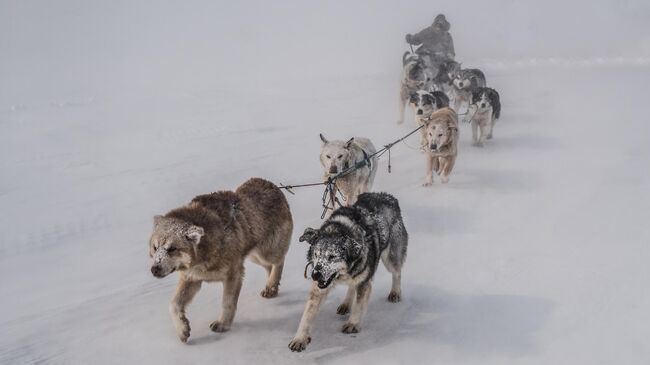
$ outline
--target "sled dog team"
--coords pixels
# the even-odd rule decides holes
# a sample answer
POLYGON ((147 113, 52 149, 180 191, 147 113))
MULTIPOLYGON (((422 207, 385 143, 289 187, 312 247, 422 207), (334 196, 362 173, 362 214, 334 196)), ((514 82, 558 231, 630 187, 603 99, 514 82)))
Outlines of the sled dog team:
MULTIPOLYGON (((209 325, 213 332, 226 332, 232 327, 244 276, 244 259, 266 268, 267 281, 260 294, 264 299, 278 296, 283 269, 293 230, 293 221, 288 202, 282 192, 275 184, 260 178, 251 178, 233 191, 222 191, 197 196, 186 205, 154 218, 154 227, 149 243, 149 254, 153 261, 150 272, 159 279, 177 271, 179 276, 177 287, 169 307, 170 314, 178 336, 183 343, 189 340, 191 329, 185 310, 205 282, 223 282, 221 315, 209 325)), ((371 157, 377 150, 368 138, 354 137, 346 141, 328 139, 321 134, 322 147, 320 157, 325 180, 363 160, 368 160, 367 164, 336 180, 336 187, 344 197, 344 205, 336 210, 333 201, 330 215, 319 228, 305 228, 298 241, 308 243, 307 260, 304 275, 312 280, 307 302, 296 333, 288 347, 293 351, 303 351, 311 341, 310 330, 321 305, 333 287, 339 283, 349 287, 344 299, 337 309, 337 314, 348 316, 342 328, 342 333, 358 333, 367 310, 373 279, 380 261, 393 276, 388 302, 401 301, 401 271, 407 252, 408 236, 397 199, 386 193, 370 192, 377 170, 377 157, 371 157)), ((473 145, 479 146, 492 137, 493 126, 500 113, 499 94, 493 89, 487 88, 484 73, 477 69, 464 69, 454 60, 439 62, 433 67, 416 53, 406 53, 403 58, 400 98, 400 124, 407 103, 412 107, 417 125, 422 126, 420 143, 426 157, 425 186, 432 185, 434 171, 439 175, 442 183, 447 183, 457 155, 459 134, 458 111, 465 103, 472 128, 473 145)))

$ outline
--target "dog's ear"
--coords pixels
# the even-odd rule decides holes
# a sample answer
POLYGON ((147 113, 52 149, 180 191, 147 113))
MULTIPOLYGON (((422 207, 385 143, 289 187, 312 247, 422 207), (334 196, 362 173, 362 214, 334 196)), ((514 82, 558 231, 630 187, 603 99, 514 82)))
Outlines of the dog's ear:
POLYGON ((308 227, 299 238, 299 242, 302 242, 306 241, 310 244, 312 244, 315 240, 315 239, 318 235, 319 231, 315 229, 308 227))
POLYGON ((344 145, 344 148, 349 149, 353 141, 354 141, 354 137, 350 138, 344 145))
POLYGON ((192 225, 186 229, 184 233, 186 238, 191 242, 196 245, 200 242, 201 238, 201 237, 205 235, 205 232, 203 228, 198 226, 192 225))
POLYGON ((164 218, 164 216, 160 215, 155 215, 154 218, 154 226, 155 228, 158 224, 162 223, 161 222, 164 218))
POLYGON ((329 141, 324 137, 322 133, 320 134, 319 134, 321 141, 325 144, 327 144, 329 141))

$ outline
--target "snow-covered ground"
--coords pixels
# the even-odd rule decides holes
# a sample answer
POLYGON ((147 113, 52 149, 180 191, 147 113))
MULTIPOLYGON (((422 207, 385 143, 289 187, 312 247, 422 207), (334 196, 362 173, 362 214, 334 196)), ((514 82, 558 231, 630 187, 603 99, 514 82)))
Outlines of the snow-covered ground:
POLYGON ((590 11, 557 3, 498 2, 482 7, 452 3, 422 12, 425 2, 307 4, 298 2, 179 5, 167 2, 9 2, 0 2, 0 43, 4 48, 0 70, 0 363, 293 363, 614 364, 650 363, 650 130, 647 101, 650 70, 649 6, 634 2, 596 3, 590 11), (296 239, 305 227, 319 225, 321 188, 305 188, 288 197, 296 224, 279 297, 268 301, 257 295, 264 284, 264 270, 250 263, 233 329, 224 335, 210 332, 208 325, 220 312, 221 285, 205 285, 188 311, 193 333, 187 346, 178 341, 166 310, 176 282, 174 275, 159 281, 150 275, 147 243, 153 216, 185 203, 199 193, 233 188, 253 175, 293 185, 320 179, 318 132, 332 138, 367 136, 380 146, 409 132, 414 124, 397 125, 397 85, 404 34, 427 26, 437 11, 445 11, 451 23, 459 61, 484 70, 489 84, 502 94, 503 112, 492 140, 482 149, 471 147, 469 126, 462 125, 459 158, 449 184, 423 188, 424 157, 414 148, 417 136, 393 148, 393 172, 388 175, 386 154, 381 160, 374 190, 390 192, 399 198, 410 237, 401 304, 387 303, 391 275, 379 269, 362 332, 352 337, 338 332, 344 320, 334 313, 345 289, 337 288, 319 314, 308 351, 297 355, 286 348, 300 320, 309 284, 302 276, 306 247, 296 239), (506 13, 502 23, 492 19, 506 13))

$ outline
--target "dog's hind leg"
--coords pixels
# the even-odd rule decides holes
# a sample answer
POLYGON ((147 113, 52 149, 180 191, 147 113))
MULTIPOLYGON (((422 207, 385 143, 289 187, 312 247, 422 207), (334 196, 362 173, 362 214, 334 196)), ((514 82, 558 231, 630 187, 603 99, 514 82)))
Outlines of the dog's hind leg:
POLYGON ((396 264, 395 260, 390 258, 391 254, 387 248, 382 255, 382 261, 387 269, 392 275, 392 283, 391 290, 388 296, 388 301, 395 303, 401 301, 401 265, 394 265, 396 264))
POLYGON ((408 241, 408 235, 402 221, 400 219, 392 226, 389 239, 389 247, 385 249, 381 256, 382 261, 387 270, 392 273, 392 284, 391 291, 388 296, 388 300, 393 303, 401 301, 401 270, 405 260, 406 256, 408 241))
POLYGON ((176 293, 170 304, 169 310, 179 338, 183 342, 187 342, 190 335, 190 328, 189 321, 185 314, 185 308, 192 300, 201 287, 201 281, 189 281, 181 278, 177 286, 176 293))
POLYGON ((398 124, 402 124, 404 121, 404 116, 406 104, 406 100, 403 96, 401 91, 400 93, 399 100, 399 117, 397 122, 398 124))
POLYGON ((348 314, 350 311, 351 306, 353 305, 354 297, 356 293, 356 286, 352 285, 350 285, 347 290, 347 292, 344 301, 338 306, 337 310, 337 314, 342 315, 348 314))
POLYGON ((233 322, 237 307, 238 299, 242 286, 244 271, 243 266, 239 272, 231 274, 223 283, 222 311, 220 317, 220 319, 210 324, 210 327, 213 332, 225 332, 229 330, 233 322))
POLYGON ((263 298, 272 298, 278 295, 279 286, 282 274, 284 264, 283 260, 280 264, 269 265, 265 265, 265 269, 267 270, 267 280, 265 288, 260 294, 263 298))
POLYGON ((358 333, 360 330, 360 323, 365 315, 371 290, 371 285, 370 280, 364 284, 359 285, 356 289, 356 301, 353 303, 348 321, 343 325, 342 330, 343 333, 358 333))

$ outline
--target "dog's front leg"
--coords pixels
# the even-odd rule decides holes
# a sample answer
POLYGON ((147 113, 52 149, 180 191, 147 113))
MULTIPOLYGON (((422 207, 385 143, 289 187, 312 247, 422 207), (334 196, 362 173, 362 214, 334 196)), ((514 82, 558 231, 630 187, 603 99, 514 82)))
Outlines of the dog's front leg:
POLYGON ((483 145, 486 139, 490 132, 489 133, 490 128, 489 124, 485 123, 480 125, 480 136, 479 140, 478 145, 481 146, 483 145))
POLYGON ((185 309, 192 300, 201 287, 201 281, 193 281, 185 280, 182 276, 178 283, 175 295, 171 301, 169 309, 171 317, 176 329, 179 339, 183 342, 187 342, 190 335, 190 328, 189 321, 185 314, 185 309))
POLYGON ((356 286, 352 285, 351 284, 348 288, 345 299, 344 300, 339 306, 337 309, 337 314, 342 315, 348 314, 353 303, 355 294, 356 294, 356 286))
POLYGON ((310 291, 309 297, 298 328, 294 337, 291 341, 288 346, 291 350, 299 352, 305 350, 311 340, 310 333, 312 323, 322 303, 326 298, 330 288, 323 290, 319 289, 316 282, 314 282, 310 291))
POLYGON ((476 121, 472 121, 471 123, 472 135, 472 141, 473 141, 472 145, 475 146, 480 146, 479 142, 478 133, 478 124, 476 121))
POLYGON ((445 184, 449 181, 449 177, 448 176, 450 171, 449 166, 450 161, 448 157, 443 157, 445 158, 439 158, 439 164, 438 175, 439 173, 441 179, 441 183, 445 184))
MULTIPOLYGON (((426 153, 427 149, 428 142, 426 137, 426 133, 427 133, 424 127, 420 130, 420 151, 426 153)), ((418 121, 418 127, 423 125, 423 123, 418 121)))
POLYGON ((423 186, 431 186, 433 183, 433 170, 434 160, 438 158, 431 155, 432 154, 427 152, 425 158, 425 167, 426 171, 425 180, 423 186))
POLYGON ((241 269, 229 275, 227 279, 223 283, 222 312, 221 311, 220 319, 210 324, 211 330, 215 332, 225 332, 229 330, 233 322, 236 311, 239 296, 243 280, 243 266, 241 269))
POLYGON ((454 97, 453 106, 454 111, 459 114, 460 114, 460 109, 462 105, 463 99, 460 95, 459 93, 456 93, 454 97))
POLYGON ((368 282, 357 287, 356 301, 353 305, 351 311, 350 316, 347 322, 343 325, 342 330, 343 333, 358 333, 360 330, 360 324, 367 310, 368 301, 371 290, 371 284, 372 283, 368 282))

